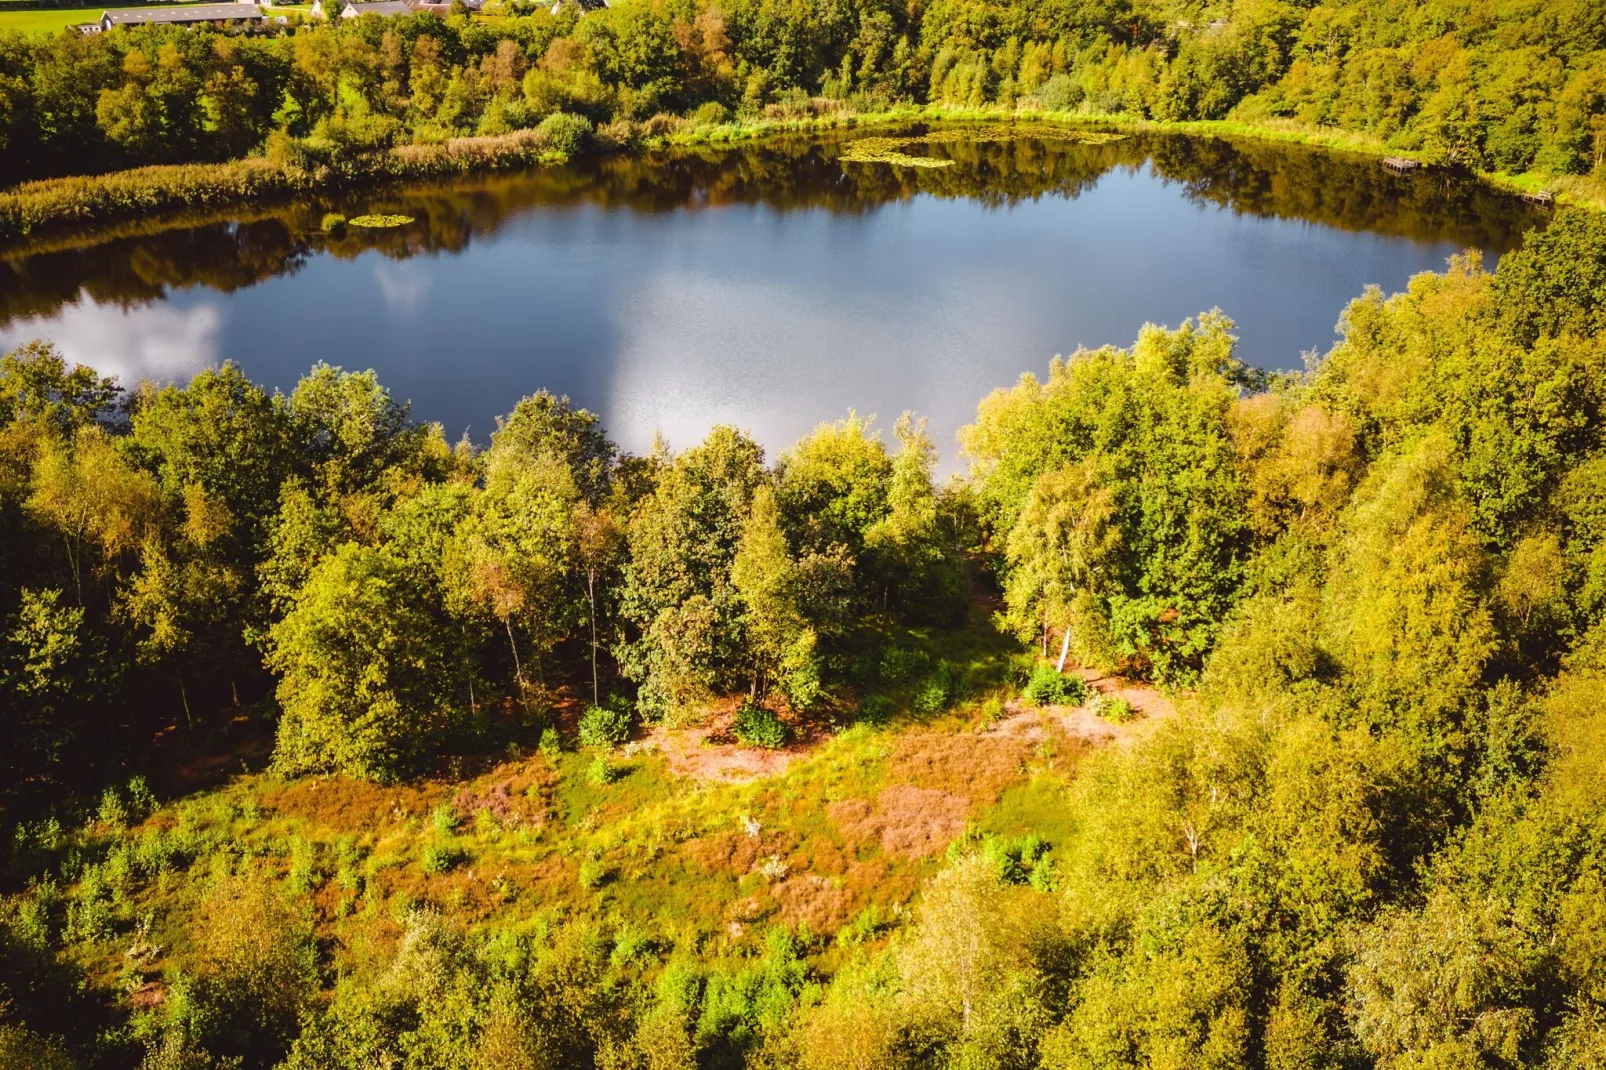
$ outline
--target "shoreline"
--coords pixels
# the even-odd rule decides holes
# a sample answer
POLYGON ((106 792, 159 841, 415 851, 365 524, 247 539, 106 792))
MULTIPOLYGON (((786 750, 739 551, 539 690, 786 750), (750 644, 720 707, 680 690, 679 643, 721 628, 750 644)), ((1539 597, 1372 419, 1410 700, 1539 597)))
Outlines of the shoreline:
MULTIPOLYGON (((535 129, 505 135, 452 139, 439 145, 406 145, 378 153, 351 156, 338 167, 301 164, 259 156, 221 163, 158 165, 104 174, 30 181, 0 192, 0 253, 13 254, 43 248, 55 248, 168 229, 180 214, 200 212, 226 216, 292 202, 299 197, 330 197, 362 191, 381 192, 402 183, 508 172, 566 164, 571 157, 552 149, 535 129)), ((1347 132, 1219 121, 1162 122, 1112 114, 1050 112, 1034 109, 954 108, 937 105, 908 105, 877 112, 836 111, 683 128, 666 134, 617 140, 599 136, 590 155, 669 148, 723 147, 774 137, 929 123, 1011 125, 1028 123, 1298 144, 1339 155, 1380 159, 1386 155, 1421 156, 1386 147, 1381 141, 1347 132)), ((1606 192, 1584 179, 1469 172, 1480 183, 1517 195, 1548 187, 1556 191, 1556 204, 1606 211, 1606 192)))
MULTIPOLYGON (((1422 162, 1423 152, 1393 148, 1377 138, 1336 128, 1310 128, 1291 123, 1272 125, 1219 120, 1166 121, 1138 118, 1122 113, 1057 112, 1034 109, 992 107, 958 108, 941 105, 908 105, 883 112, 861 113, 843 112, 813 117, 750 120, 677 132, 660 140, 674 146, 733 144, 779 133, 804 133, 860 127, 871 128, 915 122, 985 123, 1011 125, 1018 123, 1099 127, 1134 133, 1180 134, 1203 137, 1221 137, 1307 146, 1338 154, 1378 159, 1394 155, 1422 162)), ((1606 184, 1596 184, 1582 176, 1555 176, 1536 173, 1511 174, 1467 169, 1464 174, 1497 189, 1519 195, 1549 189, 1555 191, 1556 205, 1606 211, 1606 184)), ((1444 171, 1443 167, 1424 165, 1424 172, 1444 171)))
MULTIPOLYGON (((106 231, 147 232, 163 217, 198 211, 225 214, 271 205, 281 205, 297 197, 330 196, 361 190, 379 191, 398 183, 479 175, 567 162, 568 156, 550 149, 546 138, 533 129, 495 137, 454 139, 438 145, 407 145, 376 153, 350 156, 337 167, 281 162, 261 155, 223 163, 159 165, 98 175, 36 180, 0 192, 0 250, 9 253, 52 242, 73 244, 106 231)), ((618 151, 605 141, 599 151, 618 151)))

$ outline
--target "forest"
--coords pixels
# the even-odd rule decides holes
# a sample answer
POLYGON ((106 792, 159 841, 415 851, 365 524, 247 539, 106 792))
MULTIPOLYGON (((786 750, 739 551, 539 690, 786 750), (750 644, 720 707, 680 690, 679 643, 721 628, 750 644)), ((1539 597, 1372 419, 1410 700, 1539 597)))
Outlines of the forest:
POLYGON ((234 160, 258 153, 289 167, 339 170, 380 149, 542 128, 555 151, 579 152, 596 130, 612 145, 672 129, 686 118, 703 125, 836 111, 875 112, 902 105, 990 106, 1171 121, 1228 119, 1247 125, 1339 130, 1438 163, 1493 172, 1600 177, 1606 154, 1606 12, 1592 0, 1364 0, 1189 2, 1185 0, 933 0, 898 4, 875 0, 626 0, 590 14, 508 0, 496 16, 424 15, 293 26, 273 35, 224 34, 167 27, 35 38, 0 33, 0 181, 88 174, 147 164, 234 160))
POLYGON ((1143 330, 1130 347, 1079 351, 983 399, 961 439, 966 475, 938 481, 935 445, 912 413, 889 427, 851 412, 772 458, 743 430, 716 426, 701 443, 622 453, 594 415, 546 392, 518 400, 481 445, 416 421, 372 373, 318 365, 288 394, 269 393, 229 363, 177 384, 119 383, 34 342, 0 360, 0 993, 0 1067, 1213 1068, 1606 1068, 1606 339, 1606 218, 1565 208, 1490 271, 1472 251, 1391 296, 1370 289, 1341 312, 1339 342, 1300 373, 1263 373, 1240 362, 1225 314, 1143 330), (1074 670, 1120 675, 1157 704, 1138 710, 1074 670), (735 782, 686 775, 724 758, 768 774, 735 782), (1081 709, 1114 746, 1065 732, 1081 709))

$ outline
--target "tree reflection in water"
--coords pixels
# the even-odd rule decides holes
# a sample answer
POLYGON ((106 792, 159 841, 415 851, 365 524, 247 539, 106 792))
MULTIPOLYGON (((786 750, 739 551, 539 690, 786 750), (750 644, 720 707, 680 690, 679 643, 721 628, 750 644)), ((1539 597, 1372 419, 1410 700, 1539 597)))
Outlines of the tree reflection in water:
POLYGON ((1238 213, 1502 252, 1541 217, 1521 201, 1477 182, 1429 175, 1403 178, 1387 174, 1372 161, 1291 145, 1173 135, 1136 135, 1105 145, 1026 135, 998 139, 994 130, 988 140, 933 143, 925 151, 956 161, 953 167, 917 168, 838 161, 842 142, 855 135, 774 140, 729 148, 659 151, 439 186, 404 188, 363 199, 279 206, 212 218, 172 217, 115 232, 16 251, 0 261, 0 324, 50 314, 86 296, 98 304, 128 307, 159 300, 175 289, 202 287, 226 293, 299 270, 316 254, 348 259, 373 250, 399 260, 427 253, 457 253, 530 211, 586 206, 643 213, 683 212, 739 204, 761 205, 779 213, 806 209, 860 215, 922 195, 1006 207, 1044 197, 1076 198, 1113 170, 1150 168, 1163 181, 1180 184, 1188 200, 1238 213), (320 221, 332 210, 397 212, 415 217, 416 223, 396 230, 323 232, 320 221))

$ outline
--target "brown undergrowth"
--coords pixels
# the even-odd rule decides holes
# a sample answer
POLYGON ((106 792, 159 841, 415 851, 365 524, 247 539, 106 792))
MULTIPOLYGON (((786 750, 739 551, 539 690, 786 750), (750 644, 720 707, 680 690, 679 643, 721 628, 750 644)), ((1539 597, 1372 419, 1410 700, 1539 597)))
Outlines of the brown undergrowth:
MULTIPOLYGON (((900 916, 954 841, 973 836, 1038 834, 1053 842, 1063 838, 1063 788, 1082 756, 1099 744, 1136 736, 1177 712, 1163 696, 1125 681, 1093 679, 1093 687, 1125 698, 1144 715, 1128 725, 1105 725, 1083 709, 1026 709, 1010 701, 1000 719, 983 716, 1002 679, 972 672, 970 696, 944 715, 895 714, 891 726, 839 729, 787 715, 794 736, 785 748, 769 751, 739 745, 728 732, 739 696, 712 707, 700 727, 652 729, 613 751, 517 752, 450 762, 435 777, 393 786, 333 777, 288 782, 253 774, 161 809, 142 824, 120 833, 129 843, 161 836, 235 845, 239 866, 281 883, 313 914, 319 936, 342 969, 383 962, 400 936, 408 910, 428 905, 468 928, 583 920, 607 930, 623 925, 665 947, 691 941, 706 955, 748 955, 774 925, 830 939, 846 926, 858 942, 900 916), (601 757, 610 775, 594 774, 601 757)), ((131 915, 158 918, 150 940, 161 952, 140 964, 128 990, 144 1001, 162 998, 162 972, 189 959, 186 925, 204 905, 205 873, 217 865, 201 846, 176 873, 121 889, 131 915), (185 865, 198 867, 195 879, 181 877, 185 865)), ((128 968, 123 945, 107 944, 87 966, 111 984, 128 968)), ((572 739, 580 702, 564 702, 552 712, 565 739, 572 739)), ((943 653, 957 665, 980 666, 985 652, 957 647, 943 653)))

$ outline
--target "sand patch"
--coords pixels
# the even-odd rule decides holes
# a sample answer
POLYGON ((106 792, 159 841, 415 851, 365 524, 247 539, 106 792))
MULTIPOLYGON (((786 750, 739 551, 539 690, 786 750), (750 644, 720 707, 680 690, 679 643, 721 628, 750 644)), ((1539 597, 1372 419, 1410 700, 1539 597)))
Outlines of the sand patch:
POLYGON ((808 755, 828 738, 828 733, 817 726, 792 719, 787 720, 790 739, 785 747, 774 749, 746 746, 736 741, 731 728, 740 698, 731 698, 720 702, 701 724, 676 728, 657 726, 650 729, 638 746, 641 750, 662 752, 673 775, 703 781, 737 783, 779 775, 794 762, 808 755))
POLYGON ((1149 733, 1159 724, 1177 715, 1176 703, 1154 688, 1118 677, 1105 676, 1091 669, 1077 669, 1091 690, 1106 696, 1124 699, 1139 715, 1123 725, 1098 717, 1088 705, 1033 707, 1015 698, 1005 705, 1005 716, 981 734, 981 738, 1008 738, 1031 744, 1041 742, 1055 735, 1062 735, 1094 747, 1117 743, 1126 743, 1149 733))

